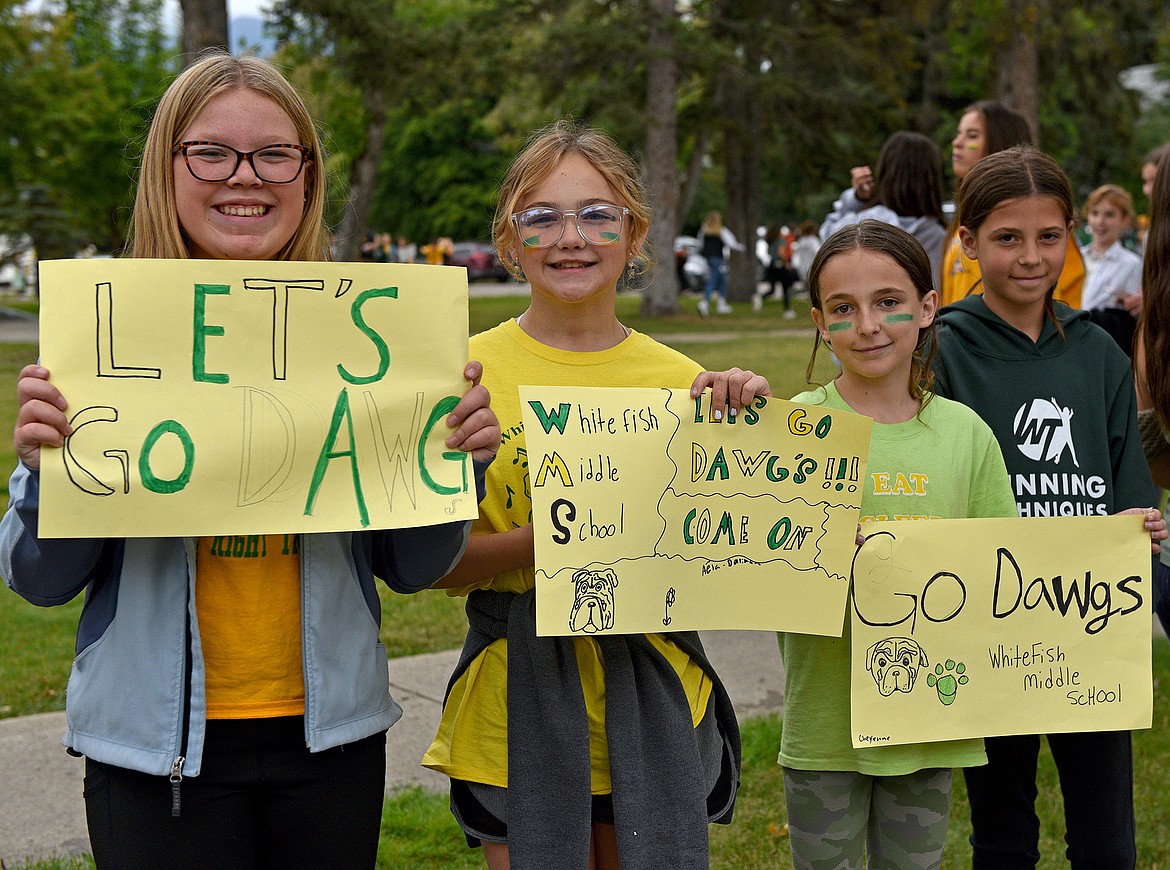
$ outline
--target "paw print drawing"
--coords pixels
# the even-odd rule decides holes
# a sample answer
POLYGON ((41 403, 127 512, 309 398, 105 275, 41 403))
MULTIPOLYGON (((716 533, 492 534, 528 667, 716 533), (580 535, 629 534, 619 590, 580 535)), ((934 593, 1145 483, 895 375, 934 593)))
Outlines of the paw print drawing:
POLYGON ((965 664, 949 659, 944 663, 937 663, 933 672, 927 675, 927 682, 928 686, 935 688, 941 703, 947 706, 951 705, 955 700, 959 686, 969 683, 969 678, 965 673, 965 664))

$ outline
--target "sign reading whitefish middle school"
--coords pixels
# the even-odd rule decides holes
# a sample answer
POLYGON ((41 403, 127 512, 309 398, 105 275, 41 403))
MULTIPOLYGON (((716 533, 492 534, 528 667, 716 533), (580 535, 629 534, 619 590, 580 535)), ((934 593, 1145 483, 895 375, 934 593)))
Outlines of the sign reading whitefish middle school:
POLYGON ((62 449, 42 451, 40 535, 49 537, 160 536, 329 531, 415 526, 475 517, 477 510, 470 458, 445 446, 447 416, 468 385, 461 375, 467 360, 467 284, 462 269, 407 265, 307 262, 97 259, 41 263, 41 361, 70 405, 66 413, 74 430, 62 449))
POLYGON ((520 387, 532 493, 535 542, 537 630, 540 635, 583 635, 724 628, 797 631, 833 635, 841 633, 871 427, 868 417, 773 399, 758 399, 734 419, 716 420, 709 409, 710 392, 693 400, 687 390, 520 387))
POLYGON ((1152 717, 1150 540, 1141 516, 943 520, 863 524, 864 542, 853 565, 851 708, 854 747, 1001 735, 1150 728, 1152 717))

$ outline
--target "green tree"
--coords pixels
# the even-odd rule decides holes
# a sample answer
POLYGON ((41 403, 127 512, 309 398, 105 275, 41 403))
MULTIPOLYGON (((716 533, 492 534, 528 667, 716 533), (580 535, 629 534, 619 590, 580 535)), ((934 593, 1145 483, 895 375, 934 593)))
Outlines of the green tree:
MULTIPOLYGON (((339 218, 335 256, 352 260, 374 213, 379 219, 417 227, 421 237, 454 231, 452 225, 471 230, 483 216, 480 205, 499 179, 478 160, 477 152, 492 152, 492 133, 475 123, 492 112, 503 66, 495 64, 508 40, 503 25, 517 15, 506 3, 483 0, 419 0, 409 3, 386 0, 280 0, 274 10, 279 32, 306 52, 326 57, 333 73, 356 93, 363 123, 362 136, 347 142, 348 200, 339 218), (409 201, 403 189, 379 184, 384 151, 411 158, 435 182, 459 181, 450 192, 435 186, 428 190, 428 203, 418 219, 402 216, 423 203, 409 201), (438 136, 441 151, 416 154, 409 153, 413 143, 425 142, 428 136, 438 136), (467 182, 468 173, 479 173, 478 182, 467 182), (450 194, 451 206, 438 201, 450 194), (452 129, 452 118, 465 126, 452 129)), ((401 174, 410 170, 394 165, 388 169, 401 174)))
POLYGON ((134 170, 153 106, 172 73, 172 49, 161 25, 162 0, 69 0, 30 11, 14 5, 0 6, 0 38, 21 50, 5 54, 0 96, 9 96, 4 113, 5 134, 0 139, 0 232, 31 235, 42 256, 66 254, 69 247, 87 239, 105 251, 120 248, 133 196, 134 170))

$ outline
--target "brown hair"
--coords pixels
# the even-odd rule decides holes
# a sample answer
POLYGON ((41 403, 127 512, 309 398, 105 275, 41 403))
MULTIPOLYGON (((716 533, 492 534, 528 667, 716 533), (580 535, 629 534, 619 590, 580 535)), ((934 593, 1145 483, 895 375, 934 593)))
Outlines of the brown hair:
POLYGON ((1170 431, 1170 148, 1166 149, 1158 163, 1150 199, 1151 211, 1143 265, 1142 290, 1144 303, 1139 328, 1144 348, 1145 382, 1153 406, 1164 430, 1170 431))
MULTIPOLYGON (((993 211, 1006 201, 1034 196, 1051 198, 1056 201, 1067 224, 1074 220, 1076 213, 1071 185, 1066 174, 1052 158, 1030 145, 1019 145, 988 156, 977 162, 961 183, 956 198, 955 224, 975 234, 993 211)), ((1044 312, 1064 334, 1052 305, 1058 278, 1045 295, 1044 312)))
POLYGON ((909 131, 900 131, 891 135, 886 141, 880 153, 874 174, 877 188, 877 200, 900 216, 934 218, 940 225, 945 223, 942 207, 942 191, 943 181, 939 151, 934 142, 924 135, 909 131))
POLYGON ((320 260, 329 258, 328 237, 324 222, 325 181, 320 162, 323 158, 321 143, 305 103, 281 73, 270 63, 252 55, 234 56, 217 50, 203 56, 177 76, 160 99, 145 143, 127 248, 131 257, 171 258, 184 259, 191 256, 178 219, 174 187, 174 150, 184 132, 204 108, 219 95, 235 89, 248 89, 270 99, 286 112, 298 133, 299 143, 311 148, 311 160, 304 165, 306 197, 301 219, 295 233, 274 259, 283 260, 320 260))
POLYGON ((1086 216, 1090 210, 1097 207, 1103 201, 1108 201, 1120 211, 1126 219, 1132 220, 1134 215, 1133 198, 1129 192, 1117 185, 1107 184, 1099 187, 1092 192, 1087 199, 1084 206, 1084 212, 1086 216))
POLYGON ((571 153, 581 155, 599 172, 617 195, 617 204, 629 209, 628 219, 630 231, 627 259, 645 272, 651 265, 645 246, 650 224, 651 212, 637 165, 607 133, 566 118, 534 131, 509 168, 500 187, 492 227, 492 240, 500 259, 514 277, 521 278, 517 252, 520 241, 516 236, 511 217, 523 197, 549 177, 562 158, 571 153))
MULTIPOLYGON (((869 251, 889 258, 906 272, 921 299, 934 290, 932 271, 928 256, 923 247, 914 236, 899 228, 877 220, 867 219, 854 224, 843 226, 821 245, 809 269, 807 280, 811 305, 821 310, 821 273, 830 260, 836 256, 856 250, 869 251)), ((908 386, 910 395, 922 402, 923 407, 930 401, 933 376, 931 365, 935 351, 934 321, 930 325, 920 329, 911 364, 908 386)), ((822 340, 818 330, 806 371, 806 383, 813 384, 812 376, 818 348, 822 340)))
POLYGON ((977 112, 983 120, 986 156, 1020 145, 1033 145, 1033 140, 1031 130, 1025 117, 1020 113, 1000 102, 989 100, 980 100, 966 107, 962 113, 977 112))

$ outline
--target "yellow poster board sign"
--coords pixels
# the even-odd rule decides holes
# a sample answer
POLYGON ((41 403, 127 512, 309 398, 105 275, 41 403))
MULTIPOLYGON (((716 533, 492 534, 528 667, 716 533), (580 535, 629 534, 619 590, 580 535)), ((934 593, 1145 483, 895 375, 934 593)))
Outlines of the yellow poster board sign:
POLYGON ((866 540, 853 565, 851 700, 853 746, 857 747, 1003 735, 1148 728, 1152 720, 1150 540, 1141 516, 958 520, 864 524, 866 540))
POLYGON ((686 390, 540 387, 520 387, 533 502, 538 635, 559 635, 726 629, 788 630, 840 635, 872 421, 856 414, 760 398, 733 421, 712 419, 708 393, 694 400, 686 390))
POLYGON ((47 537, 113 537, 316 532, 429 525, 478 515, 470 457, 445 447, 447 414, 468 387, 461 374, 467 360, 467 289, 464 269, 359 263, 88 259, 41 263, 41 361, 68 402, 73 432, 62 449, 43 451, 40 534, 47 537))

